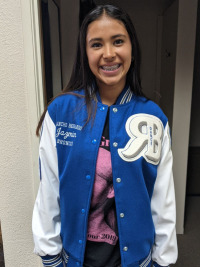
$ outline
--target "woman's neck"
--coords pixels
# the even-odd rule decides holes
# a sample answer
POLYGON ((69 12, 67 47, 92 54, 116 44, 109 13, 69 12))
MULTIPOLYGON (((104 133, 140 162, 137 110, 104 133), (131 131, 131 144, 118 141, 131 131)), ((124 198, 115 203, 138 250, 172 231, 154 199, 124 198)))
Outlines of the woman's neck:
POLYGON ((107 105, 109 106, 113 105, 116 101, 118 97, 123 90, 125 86, 125 84, 122 86, 109 86, 105 85, 103 86, 98 86, 99 90, 99 92, 101 99, 102 103, 107 105))

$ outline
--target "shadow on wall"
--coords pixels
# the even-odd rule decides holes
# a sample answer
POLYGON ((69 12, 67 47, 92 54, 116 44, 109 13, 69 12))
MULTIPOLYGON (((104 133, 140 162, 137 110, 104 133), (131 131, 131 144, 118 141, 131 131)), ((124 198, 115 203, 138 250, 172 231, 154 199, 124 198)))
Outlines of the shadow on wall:
POLYGON ((0 226, 0 267, 5 267, 4 261, 3 246, 2 236, 1 229, 1 224, 0 226))

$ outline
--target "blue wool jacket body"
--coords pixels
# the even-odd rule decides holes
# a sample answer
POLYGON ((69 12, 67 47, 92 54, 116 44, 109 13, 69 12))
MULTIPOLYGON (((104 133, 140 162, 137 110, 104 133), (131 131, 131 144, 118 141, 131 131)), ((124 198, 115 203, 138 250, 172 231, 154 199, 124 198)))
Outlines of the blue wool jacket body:
POLYGON ((42 257, 44 266, 61 266, 74 267, 83 265, 87 234, 88 217, 95 175, 97 157, 106 118, 109 111, 109 123, 110 147, 118 229, 122 267, 150 266, 152 259, 156 266, 167 266, 177 260, 177 250, 175 228, 175 204, 172 171, 172 163, 171 148, 167 118, 156 104, 142 97, 137 97, 133 95, 129 88, 125 88, 114 105, 110 107, 101 103, 100 97, 97 92, 97 105, 95 117, 86 126, 87 112, 83 91, 79 92, 80 97, 70 94, 63 95, 56 98, 49 106, 43 125, 40 144, 40 167, 41 181, 33 215, 33 232, 35 243, 35 253, 42 257))

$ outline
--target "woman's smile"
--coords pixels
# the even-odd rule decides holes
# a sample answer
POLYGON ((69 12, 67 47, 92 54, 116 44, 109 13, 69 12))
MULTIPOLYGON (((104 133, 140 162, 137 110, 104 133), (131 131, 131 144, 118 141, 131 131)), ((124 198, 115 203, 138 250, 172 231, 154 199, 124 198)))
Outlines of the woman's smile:
POLYGON ((116 74, 119 70, 121 66, 121 64, 115 64, 111 65, 106 65, 100 66, 101 70, 106 74, 112 75, 116 74))
POLYGON ((97 84, 100 92, 113 88, 117 88, 118 94, 122 91, 125 85, 127 73, 129 69, 131 64, 132 48, 130 39, 127 31, 123 23, 115 19, 113 19, 105 15, 104 15, 97 20, 91 23, 88 27, 86 42, 86 49, 88 60, 89 66, 96 79, 97 84))

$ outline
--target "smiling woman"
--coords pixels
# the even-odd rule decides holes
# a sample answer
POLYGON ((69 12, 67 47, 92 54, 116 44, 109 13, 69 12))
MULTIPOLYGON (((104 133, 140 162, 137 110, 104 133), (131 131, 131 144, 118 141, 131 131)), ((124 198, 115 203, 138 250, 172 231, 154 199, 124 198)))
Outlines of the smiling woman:
POLYGON ((126 83, 126 77, 131 64, 132 52, 131 42, 127 31, 123 23, 119 20, 114 19, 104 14, 97 20, 91 23, 88 27, 86 42, 86 49, 88 60, 89 66, 96 79, 96 81, 102 101, 102 103, 109 105, 114 104, 117 98, 122 91, 126 83))
POLYGON ((35 253, 41 256, 44 266, 72 267, 76 266, 93 267, 157 267, 166 266, 177 261, 177 248, 175 226, 175 201, 172 168, 172 156, 168 120, 159 107, 143 95, 140 82, 140 51, 134 27, 127 13, 117 7, 109 5, 98 6, 85 17, 80 30, 75 63, 69 83, 62 93, 52 101, 44 112, 37 129, 37 134, 43 121, 39 151, 40 159, 40 186, 33 213, 33 230, 35 245, 35 253))

